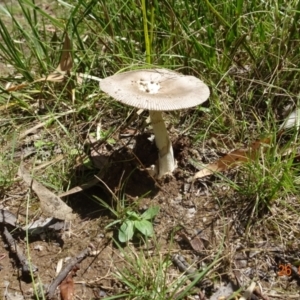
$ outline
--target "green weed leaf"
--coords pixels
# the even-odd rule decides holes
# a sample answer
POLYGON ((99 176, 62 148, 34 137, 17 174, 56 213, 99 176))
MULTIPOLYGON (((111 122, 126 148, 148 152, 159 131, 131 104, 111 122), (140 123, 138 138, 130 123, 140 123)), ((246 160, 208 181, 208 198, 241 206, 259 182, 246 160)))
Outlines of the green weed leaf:
POLYGON ((128 220, 127 220, 123 222, 119 230, 119 236, 118 234, 119 241, 123 243, 128 241, 133 237, 134 231, 134 223, 132 221, 128 220))
POLYGON ((147 220, 154 218, 159 212, 159 206, 152 206, 141 215, 141 218, 147 220))
POLYGON ((134 220, 138 220, 142 218, 136 213, 132 211, 127 211, 126 213, 129 217, 129 219, 134 220))
POLYGON ((154 232, 152 223, 144 219, 143 220, 137 221, 134 222, 134 224, 135 228, 139 230, 143 235, 147 237, 151 237, 152 236, 154 232))
POLYGON ((116 224, 120 223, 122 221, 120 220, 116 220, 112 222, 105 226, 105 229, 107 229, 115 225, 116 224))

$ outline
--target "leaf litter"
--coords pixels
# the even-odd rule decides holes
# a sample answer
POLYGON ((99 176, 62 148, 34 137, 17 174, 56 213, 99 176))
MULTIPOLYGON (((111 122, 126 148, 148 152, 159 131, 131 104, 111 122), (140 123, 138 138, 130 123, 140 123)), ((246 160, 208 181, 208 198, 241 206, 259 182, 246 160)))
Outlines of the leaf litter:
POLYGON ((43 213, 47 216, 53 217, 62 220, 69 220, 67 221, 73 220, 76 216, 72 213, 72 209, 64 202, 57 196, 52 192, 34 179, 32 177, 29 171, 21 164, 18 171, 18 175, 22 178, 29 188, 33 190, 38 197, 40 201, 40 207, 43 213))
MULTIPOLYGON (((180 188, 182 181, 178 180, 181 175, 180 171, 176 174, 174 179, 170 178, 163 183, 159 182, 163 189, 154 198, 150 197, 145 197, 144 201, 148 199, 152 202, 151 205, 157 203, 161 208, 161 212, 155 222, 155 231, 158 236, 163 236, 174 229, 172 224, 184 222, 185 227, 192 229, 201 227, 205 227, 208 232, 208 237, 195 234, 190 235, 186 233, 183 237, 190 252, 186 255, 180 255, 178 250, 178 256, 174 256, 174 260, 180 263, 180 267, 184 272, 188 269, 194 271, 187 275, 193 280, 196 280, 199 273, 199 264, 197 264, 197 260, 207 260, 211 262, 206 253, 214 252, 214 247, 215 243, 210 235, 207 223, 204 219, 208 216, 202 217, 206 208, 211 214, 212 218, 209 219, 209 222, 214 222, 213 220, 217 215, 213 208, 208 207, 195 210, 196 214, 190 217, 187 212, 191 209, 201 204, 197 202, 203 197, 195 197, 195 192, 180 192, 180 188), (191 253, 193 257, 197 257, 196 263, 189 264, 187 261, 191 259, 191 253), (162 200, 160 199, 170 199, 170 201, 162 200), (182 269, 183 265, 187 269, 182 269), (168 220, 172 220, 171 224, 168 220)), ((132 172, 133 166, 127 163, 122 165, 114 163, 114 159, 117 161, 131 161, 125 156, 123 151, 118 153, 114 153, 110 159, 110 171, 102 175, 102 181, 107 183, 112 190, 116 191, 111 178, 114 178, 114 181, 119 182, 123 175, 120 170, 125 170, 126 174, 132 172), (116 154, 122 155, 116 158, 116 154)), ((43 198, 44 203, 48 203, 48 197, 43 195, 48 195, 52 198, 54 194, 49 194, 49 190, 42 186, 42 193, 38 193, 40 189, 34 189, 39 183, 33 179, 29 171, 21 165, 19 171, 27 186, 32 188, 39 198, 43 198)), ((75 283, 75 291, 73 290, 72 279, 70 275, 67 281, 62 285, 66 287, 66 298, 75 295, 78 291, 75 283)), ((128 179, 126 192, 129 197, 131 191, 127 188, 132 188, 136 180, 134 175, 128 179)), ((141 187, 147 175, 138 171, 138 182, 141 187)), ((201 289, 208 289, 212 284, 208 285, 209 281, 205 280, 198 283, 201 289)), ((44 223, 31 223, 38 229, 47 225, 47 218, 44 223)), ((108 259, 108 251, 107 254, 101 254, 100 263, 99 267, 101 268, 103 261, 108 259)), ((62 277, 68 276, 70 270, 68 269, 60 279, 59 283, 55 279, 56 287, 63 281, 62 277)), ((214 228, 214 232, 223 229, 224 224, 220 224, 214 228), (221 229, 217 229, 219 225, 221 229)), ((245 291, 247 283, 237 286, 245 291)), ((102 271, 110 273, 110 267, 106 266, 102 271)), ((146 207, 151 206, 142 200, 141 206, 146 207)), ((86 238, 86 242, 92 240, 88 233, 86 238)), ((70 241, 73 245, 76 237, 71 237, 70 241)), ((90 282, 87 280, 80 280, 89 286, 90 282)), ((87 225, 84 230, 89 230, 93 227, 87 225)), ((106 285, 111 286, 112 281, 108 280, 106 285)), ((81 198, 83 196, 77 193, 77 197, 81 198)), ((132 155, 129 149, 127 155, 132 155)), ((179 169, 182 164, 179 160, 179 169)), ((182 159, 188 159, 184 155, 182 159)), ((218 263, 217 268, 222 266, 218 263)), ((50 214, 54 213, 52 208, 50 214)), ((216 285, 215 289, 217 292, 218 288, 216 285)), ((143 153, 148 157, 148 153, 143 153)), ((53 204, 55 208, 56 200, 53 204)), ((87 224, 91 223, 90 219, 87 224)), ((104 283, 106 279, 102 279, 104 283)), ((90 283, 94 287, 94 283, 90 283)), ((143 157, 141 157, 144 164, 143 157)), ((101 226, 100 228, 96 230, 101 230, 101 226)), ((68 242, 66 239, 64 242, 68 242)), ((226 293, 222 290, 220 291, 226 293)))

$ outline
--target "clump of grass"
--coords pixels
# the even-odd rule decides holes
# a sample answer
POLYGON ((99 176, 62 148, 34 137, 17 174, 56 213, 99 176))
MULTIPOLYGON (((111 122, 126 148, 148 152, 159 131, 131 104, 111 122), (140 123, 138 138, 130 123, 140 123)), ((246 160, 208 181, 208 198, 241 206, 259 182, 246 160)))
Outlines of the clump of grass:
MULTIPOLYGON (((172 276, 169 269, 172 264, 170 257, 168 255, 164 257, 158 252, 149 259, 146 251, 141 251, 137 252, 134 248, 131 248, 126 250, 128 251, 121 250, 124 256, 124 267, 118 270, 115 275, 118 280, 122 282, 128 291, 127 293, 122 296, 128 299, 136 299, 137 296, 140 299, 172 299, 174 292, 180 281, 172 276)), ((181 278, 181 284, 187 279, 181 278)))
POLYGON ((0 174, 0 195, 4 195, 6 189, 10 187, 13 184, 16 170, 16 167, 13 162, 13 160, 14 159, 3 156, 0 156, 0 163, 1 167, 0 174))
MULTIPOLYGON (((184 299, 187 293, 193 292, 195 283, 188 284, 188 277, 185 275, 178 276, 172 266, 173 265, 170 253, 163 254, 157 247, 154 252, 152 251, 142 250, 137 252, 135 248, 130 247, 125 250, 120 249, 124 259, 124 266, 118 269, 114 276, 125 286, 126 293, 119 295, 128 299, 154 299, 158 300, 169 299, 184 299)), ((106 300, 113 299, 113 297, 107 297, 106 300)), ((198 281, 201 280, 202 276, 198 276, 198 281)))

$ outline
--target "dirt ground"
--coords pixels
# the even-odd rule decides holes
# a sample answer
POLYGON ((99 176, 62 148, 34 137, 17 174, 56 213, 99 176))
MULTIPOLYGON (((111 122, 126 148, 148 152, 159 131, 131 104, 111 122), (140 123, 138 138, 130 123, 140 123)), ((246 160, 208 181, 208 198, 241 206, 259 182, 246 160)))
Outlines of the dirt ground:
MULTIPOLYGON (((279 273, 289 262, 299 260, 298 243, 300 232, 295 230, 287 243, 285 238, 279 236, 273 221, 280 212, 276 205, 272 206, 272 211, 256 217, 251 217, 252 207, 247 199, 240 199, 225 182, 212 176, 196 182, 191 182, 191 177, 197 171, 190 161, 190 157, 203 163, 213 160, 218 156, 209 147, 193 148, 188 137, 174 134, 173 141, 175 156, 179 165, 174 175, 158 180, 151 177, 144 169, 155 163, 157 152, 148 132, 141 134, 131 130, 129 134, 119 133, 115 137, 116 143, 113 147, 106 143, 93 146, 89 153, 95 165, 93 172, 100 177, 102 182, 84 191, 63 198, 76 214, 76 219, 69 224, 67 229, 56 231, 50 229, 37 235, 30 235, 28 244, 25 232, 7 225, 18 245, 29 259, 38 269, 33 276, 25 276, 20 269, 20 263, 8 246, 7 241, 3 234, 4 225, 0 226, 2 232, 0 258, 0 292, 6 299, 15 299, 32 298, 34 294, 32 282, 42 283, 45 291, 56 276, 57 265, 62 259, 64 266, 89 246, 92 253, 81 262, 74 278, 76 299, 101 299, 105 297, 126 293, 129 289, 114 275, 119 271, 131 267, 128 258, 143 250, 153 256, 172 257, 174 262, 166 270, 171 281, 182 275, 182 269, 173 255, 179 255, 194 268, 201 270, 217 259, 217 263, 198 284, 192 299, 211 299, 221 286, 233 285, 237 291, 239 287, 246 289, 252 281, 256 281, 256 290, 251 299, 298 299, 300 278, 297 268, 293 267, 289 275, 279 273), (114 227, 108 230, 104 227, 115 220, 112 214, 97 202, 95 196, 105 200, 112 208, 116 204, 112 192, 119 198, 125 199, 128 206, 137 203, 137 209, 142 212, 152 205, 159 205, 160 212, 154 221, 155 237, 147 246, 136 243, 122 247, 128 256, 125 260, 123 252, 114 244, 112 237, 117 237, 114 227)), ((28 188, 16 175, 16 181, 11 189, 2 194, 1 208, 7 210, 16 215, 20 224, 25 224, 28 188)), ((41 217, 38 200, 30 202, 28 221, 36 220, 41 217)), ((84 178, 86 170, 79 165, 75 171, 77 176, 84 178)), ((25 162, 27 169, 31 167, 33 158, 29 157, 25 162)), ((234 169, 225 176, 235 176, 238 171, 234 169)), ((54 297, 60 298, 58 289, 54 297)))

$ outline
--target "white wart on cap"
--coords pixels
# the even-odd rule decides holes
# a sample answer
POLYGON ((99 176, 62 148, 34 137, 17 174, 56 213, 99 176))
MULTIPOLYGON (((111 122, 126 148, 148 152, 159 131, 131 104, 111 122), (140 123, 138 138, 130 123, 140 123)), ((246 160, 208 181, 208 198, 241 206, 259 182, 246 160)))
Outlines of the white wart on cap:
POLYGON ((100 83, 101 90, 122 103, 135 107, 149 110, 151 122, 154 131, 156 144, 159 151, 159 157, 158 178, 166 174, 173 172, 176 166, 173 154, 173 150, 164 122, 162 118, 161 111, 168 111, 189 108, 200 104, 207 100, 210 94, 209 88, 199 79, 193 76, 186 76, 176 72, 165 69, 151 69, 147 70, 136 70, 117 74, 103 79, 100 83))

